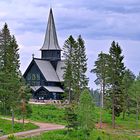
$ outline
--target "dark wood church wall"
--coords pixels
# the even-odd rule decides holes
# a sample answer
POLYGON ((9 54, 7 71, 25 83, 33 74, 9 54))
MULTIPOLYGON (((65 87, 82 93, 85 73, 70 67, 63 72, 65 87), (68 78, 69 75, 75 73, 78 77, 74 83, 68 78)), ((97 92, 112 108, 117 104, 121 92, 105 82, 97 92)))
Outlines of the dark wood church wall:
POLYGON ((42 59, 46 59, 51 61, 52 59, 52 61, 55 60, 61 60, 61 51, 59 50, 42 50, 42 59))
POLYGON ((40 72, 37 66, 35 64, 33 65, 32 66, 28 72, 25 77, 27 83, 32 86, 36 86, 45 85, 46 81, 40 72))

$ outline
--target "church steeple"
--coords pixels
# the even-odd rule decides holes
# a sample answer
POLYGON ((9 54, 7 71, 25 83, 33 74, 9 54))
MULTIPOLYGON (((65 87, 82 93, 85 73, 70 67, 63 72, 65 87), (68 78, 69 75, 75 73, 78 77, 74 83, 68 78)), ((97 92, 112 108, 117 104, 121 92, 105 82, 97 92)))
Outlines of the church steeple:
POLYGON ((47 30, 46 31, 44 43, 41 49, 42 50, 61 50, 58 43, 57 35, 56 31, 55 24, 53 16, 52 7, 50 10, 48 21, 47 30))
POLYGON ((44 59, 45 59, 51 62, 54 67, 56 68, 57 63, 60 59, 61 61, 61 48, 59 46, 57 38, 56 30, 54 21, 52 9, 50 9, 50 11, 48 21, 47 29, 46 31, 44 43, 41 49, 41 58, 44 59))

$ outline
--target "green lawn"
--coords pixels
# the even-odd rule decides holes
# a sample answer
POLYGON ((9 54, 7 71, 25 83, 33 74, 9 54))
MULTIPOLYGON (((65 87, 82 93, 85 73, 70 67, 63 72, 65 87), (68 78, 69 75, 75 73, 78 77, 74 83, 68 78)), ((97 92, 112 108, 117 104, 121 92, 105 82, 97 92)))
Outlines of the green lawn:
MULTIPOLYGON (((85 139, 82 133, 77 131, 78 132, 73 132, 70 134, 66 134, 68 133, 64 130, 58 130, 56 131, 48 132, 41 135, 42 136, 38 136, 31 138, 26 138, 21 140, 85 140, 85 139)), ((140 138, 139 138, 136 136, 125 135, 115 134, 110 134, 100 130, 93 130, 88 140, 136 140, 140 140, 140 138), (100 139, 99 138, 100 136, 100 139)), ((20 139, 15 139, 18 140, 20 139)))
POLYGON ((65 120, 64 119, 64 108, 60 108, 56 107, 53 105, 31 105, 32 110, 32 114, 27 118, 34 121, 47 122, 48 122, 60 124, 66 124, 65 120))
MULTIPOLYGON (((140 137, 138 138, 140 135, 140 120, 137 129, 136 127, 135 114, 130 114, 130 116, 126 116, 125 120, 122 119, 122 114, 121 116, 116 118, 116 129, 112 129, 111 122, 111 115, 108 110, 103 110, 103 123, 106 125, 102 130, 98 129, 94 129, 91 133, 89 140, 98 140, 96 139, 100 136, 101 139, 99 140, 140 140, 140 137)), ((28 119, 36 121, 47 122, 62 124, 66 124, 66 122, 64 119, 64 110, 63 106, 62 108, 51 105, 31 105, 32 111, 32 113, 28 119)), ((72 132, 72 133, 68 135, 66 131, 67 130, 58 130, 56 131, 55 131, 44 133, 40 136, 36 137, 23 139, 24 140, 84 140, 83 135, 80 131, 72 132)), ((99 122, 100 114, 100 109, 96 107, 94 111, 95 115, 95 121, 96 123, 99 122)), ((1 127, 1 123, 0 125, 1 127)))
POLYGON ((32 124, 33 123, 28 123, 24 125, 24 129, 23 126, 21 123, 15 123, 14 127, 14 131, 12 131, 12 128, 11 121, 2 119, 0 117, 0 130, 4 131, 2 132, 4 133, 0 133, 0 135, 9 134, 13 132, 19 132, 29 130, 38 128, 39 127, 32 124))
MULTIPOLYGON (((103 130, 98 129, 94 129, 91 133, 89 140, 97 140, 99 136, 101 139, 99 140, 140 140, 140 138, 138 134, 136 136, 136 131, 140 132, 139 131, 140 127, 140 124, 137 129, 136 126, 135 116, 136 115, 132 114, 128 117, 127 115, 124 121, 122 118, 122 116, 116 118, 116 129, 112 129, 111 122, 111 114, 108 113, 108 110, 103 110, 103 123, 107 125, 106 126, 103 130)), ((49 122, 57 123, 66 124, 65 120, 64 119, 64 108, 58 108, 52 105, 45 105, 47 106, 41 105, 31 105, 33 111, 31 117, 30 115, 30 119, 38 121, 49 122)), ((78 131, 72 132, 71 134, 67 134, 66 130, 58 130, 56 131, 55 131, 44 133, 40 136, 35 136, 37 137, 22 139, 25 140, 84 140, 84 138, 83 133, 82 133, 78 131)), ((95 114, 96 122, 99 122, 99 118, 100 110, 99 108, 95 108, 95 114)))

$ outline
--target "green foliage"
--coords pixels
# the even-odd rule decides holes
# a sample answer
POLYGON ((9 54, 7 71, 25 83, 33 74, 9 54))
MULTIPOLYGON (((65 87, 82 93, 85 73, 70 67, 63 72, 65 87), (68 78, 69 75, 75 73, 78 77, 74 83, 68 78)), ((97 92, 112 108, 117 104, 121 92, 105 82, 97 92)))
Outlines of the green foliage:
POLYGON ((65 110, 65 119, 67 123, 66 127, 68 128, 68 131, 72 129, 77 129, 78 126, 77 115, 75 111, 75 109, 74 105, 70 105, 66 107, 65 110))
POLYGON ((99 85, 100 87, 101 94, 100 97, 101 95, 100 99, 101 97, 100 102, 100 106, 103 107, 104 105, 104 96, 106 92, 107 85, 107 81, 108 77, 107 78, 108 71, 109 55, 101 52, 98 56, 97 62, 96 60, 95 63, 94 67, 91 71, 91 72, 96 74, 97 78, 95 81, 96 85, 99 85))
POLYGON ((123 80, 122 78, 122 83, 123 97, 123 120, 125 118, 125 114, 128 113, 129 115, 130 111, 131 103, 131 98, 129 94, 129 90, 135 79, 135 75, 128 69, 126 71, 125 69, 123 80))
POLYGON ((64 78, 64 82, 65 80, 64 85, 66 94, 68 91, 68 96, 69 96, 68 98, 70 103, 73 99, 72 90, 72 88, 74 83, 73 78, 73 67, 74 69, 73 64, 73 55, 74 49, 76 45, 76 42, 72 36, 70 36, 65 42, 63 48, 63 53, 64 51, 63 56, 65 59, 65 65, 64 78))
POLYGON ((15 140, 15 136, 13 134, 9 134, 11 135, 8 135, 8 140, 15 140))
POLYGON ((86 73, 87 69, 87 61, 85 49, 84 41, 80 35, 77 40, 77 42, 71 35, 65 42, 63 49, 64 53, 63 55, 65 59, 65 63, 64 80, 65 92, 68 93, 69 97, 68 96, 69 102, 74 101, 78 102, 80 94, 83 89, 88 86, 88 80, 85 73, 86 73))
MULTIPOLYGON (((68 133, 64 130, 59 130, 55 131, 44 133, 40 136, 38 136, 30 138, 25 138, 21 140, 85 140, 83 136, 83 133, 82 132, 77 130, 78 131, 74 131, 70 134, 72 135, 66 134, 68 133)), ((89 136, 88 140, 98 140, 96 139, 101 140, 139 140, 139 138, 135 136, 131 136, 126 134, 127 135, 115 134, 111 134, 98 130, 93 130, 91 133, 90 138, 89 136)))
MULTIPOLYGON (((0 119, 0 129, 3 130, 3 134, 9 134, 13 133, 12 126, 11 125, 11 121, 2 119, 0 119)), ((23 126, 21 123, 15 123, 14 128, 14 132, 19 132, 29 130, 38 128, 38 126, 36 126, 31 123, 29 123, 25 124, 24 129, 23 126)))
POLYGON ((102 140, 100 136, 96 139, 98 140, 102 140))
POLYGON ((35 121, 48 122, 62 124, 66 124, 66 122, 64 118, 65 111, 64 108, 58 108, 53 105, 30 105, 30 106, 32 110, 32 112, 30 116, 28 116, 28 119, 34 120, 35 121))
POLYGON ((132 104, 135 109, 136 115, 136 127, 138 127, 139 114, 140 110, 140 82, 139 75, 135 81, 134 81, 129 90, 129 95, 130 93, 131 101, 134 103, 132 104))
POLYGON ((110 52, 109 50, 110 55, 110 59, 108 75, 108 82, 111 88, 110 87, 110 91, 109 94, 112 101, 111 100, 112 104, 112 112, 114 109, 114 114, 115 116, 119 116, 122 111, 123 94, 121 86, 122 85, 122 81, 124 74, 125 67, 124 66, 122 52, 121 48, 118 44, 117 42, 116 44, 114 40, 111 45, 110 52))
POLYGON ((15 111, 15 110, 17 106, 18 101, 17 101, 19 93, 20 83, 20 73, 19 66, 20 68, 19 61, 19 57, 18 50, 19 52, 18 46, 16 40, 14 36, 11 36, 10 32, 8 28, 7 24, 5 24, 0 34, 0 61, 1 65, 0 70, 0 77, 1 75, 0 82, 0 100, 2 103, 1 109, 2 108, 3 108, 2 113, 7 114, 9 114, 11 109, 15 111))
POLYGON ((94 104, 91 96, 88 90, 86 89, 81 93, 80 98, 80 99, 77 110, 78 118, 78 122, 80 126, 80 128, 83 132, 85 136, 85 140, 86 138, 87 140, 86 136, 87 138, 88 136, 90 133, 90 132, 94 127, 95 122, 94 121, 95 117, 94 112, 94 104))

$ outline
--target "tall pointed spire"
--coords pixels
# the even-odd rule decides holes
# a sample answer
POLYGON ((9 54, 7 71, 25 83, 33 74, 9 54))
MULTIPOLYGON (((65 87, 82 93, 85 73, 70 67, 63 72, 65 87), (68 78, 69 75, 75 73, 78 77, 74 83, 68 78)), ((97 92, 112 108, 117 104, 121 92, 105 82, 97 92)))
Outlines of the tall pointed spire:
POLYGON ((59 46, 57 37, 55 25, 53 15, 52 9, 51 7, 48 21, 47 30, 46 31, 44 43, 41 49, 42 50, 61 50, 59 46))

